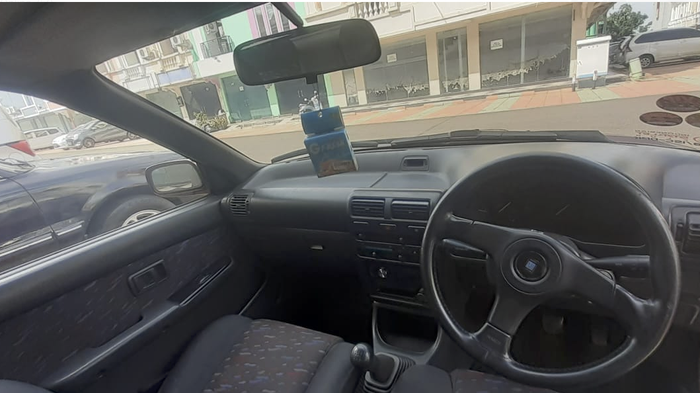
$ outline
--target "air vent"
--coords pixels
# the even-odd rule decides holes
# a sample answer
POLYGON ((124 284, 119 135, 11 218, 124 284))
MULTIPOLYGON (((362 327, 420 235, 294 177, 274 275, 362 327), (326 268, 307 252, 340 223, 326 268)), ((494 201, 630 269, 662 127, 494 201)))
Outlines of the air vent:
POLYGON ((231 215, 240 216, 244 216, 249 214, 249 208, 250 194, 234 194, 229 197, 229 207, 231 215))
POLYGON ((419 220, 424 221, 428 220, 430 211, 430 202, 426 200, 421 201, 411 200, 393 200, 391 204, 391 214, 393 219, 419 220))
POLYGON ((384 199, 366 199, 355 198, 351 200, 351 216, 370 217, 375 217, 384 218, 384 207, 385 203, 384 199))

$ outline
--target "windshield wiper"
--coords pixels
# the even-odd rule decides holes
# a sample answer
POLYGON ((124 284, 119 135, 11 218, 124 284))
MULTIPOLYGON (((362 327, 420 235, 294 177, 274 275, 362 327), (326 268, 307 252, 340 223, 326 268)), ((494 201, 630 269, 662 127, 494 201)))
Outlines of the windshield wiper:
POLYGON ((483 130, 475 129, 473 130, 463 130, 431 135, 411 137, 392 140, 391 147, 428 147, 475 144, 507 143, 522 142, 542 142, 565 141, 588 142, 599 142, 614 143, 599 131, 595 130, 549 131, 518 131, 496 130, 483 130))
MULTIPOLYGON (((291 158, 303 156, 309 154, 306 148, 301 149, 295 150, 272 158, 271 162, 274 163, 285 160, 291 158)), ((350 143, 353 150, 365 148, 375 148, 379 147, 382 141, 355 141, 350 143)))

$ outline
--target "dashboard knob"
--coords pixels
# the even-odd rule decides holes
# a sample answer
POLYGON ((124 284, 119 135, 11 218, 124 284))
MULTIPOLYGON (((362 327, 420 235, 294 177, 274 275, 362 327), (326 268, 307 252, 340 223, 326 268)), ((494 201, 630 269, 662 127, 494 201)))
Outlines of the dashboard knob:
POLYGON ((380 267, 377 272, 378 276, 383 279, 386 279, 388 272, 386 268, 382 267, 380 267))

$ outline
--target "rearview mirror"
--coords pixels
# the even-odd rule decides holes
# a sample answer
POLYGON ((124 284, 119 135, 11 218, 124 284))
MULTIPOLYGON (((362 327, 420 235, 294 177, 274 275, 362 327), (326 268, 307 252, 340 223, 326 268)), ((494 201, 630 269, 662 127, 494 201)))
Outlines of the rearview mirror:
POLYGON ((184 161, 174 161, 155 165, 147 168, 146 173, 147 180, 153 191, 158 195, 166 195, 187 194, 191 192, 203 189, 204 185, 199 171, 195 164, 190 161, 182 160, 184 161))
POLYGON ((236 70, 241 81, 248 85, 259 85, 302 78, 315 81, 318 75, 360 66, 375 62, 381 55, 380 42, 372 24, 364 19, 353 19, 303 27, 246 42, 237 46, 234 51, 234 61, 236 70))

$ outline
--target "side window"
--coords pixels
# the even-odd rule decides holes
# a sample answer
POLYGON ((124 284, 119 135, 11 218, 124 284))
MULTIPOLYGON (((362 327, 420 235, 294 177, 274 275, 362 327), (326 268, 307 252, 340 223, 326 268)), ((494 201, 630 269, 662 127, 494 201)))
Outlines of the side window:
POLYGON ((693 38, 700 37, 700 32, 699 30, 689 29, 680 29, 678 30, 677 31, 677 35, 679 39, 693 38))
POLYGON ((634 42, 637 44, 655 42, 660 40, 660 38, 659 33, 650 33, 642 35, 634 42))
MULTIPOLYGON (((0 179, 11 173, 14 182, 0 182, 0 226, 0 272, 74 245, 96 236, 142 221, 180 205, 194 201, 207 195, 206 187, 196 187, 199 183, 180 173, 176 173, 177 186, 185 193, 167 196, 153 192, 146 179, 146 169, 152 166, 185 158, 145 139, 141 139, 125 130, 107 133, 107 137, 98 138, 92 130, 119 130, 107 123, 54 103, 50 103, 52 110, 38 111, 32 118, 59 119, 61 127, 37 129, 24 133, 18 131, 5 147, 6 139, 0 139, 0 179), (24 143, 24 150, 10 146, 23 139, 32 140, 30 152, 24 143), (60 128, 67 130, 64 134, 60 128)), ((0 115, 15 123, 23 114, 18 111, 11 112, 4 105, 12 102, 16 92, 0 92, 2 109, 0 115)), ((28 97, 38 102, 40 97, 28 97)))

